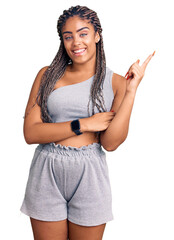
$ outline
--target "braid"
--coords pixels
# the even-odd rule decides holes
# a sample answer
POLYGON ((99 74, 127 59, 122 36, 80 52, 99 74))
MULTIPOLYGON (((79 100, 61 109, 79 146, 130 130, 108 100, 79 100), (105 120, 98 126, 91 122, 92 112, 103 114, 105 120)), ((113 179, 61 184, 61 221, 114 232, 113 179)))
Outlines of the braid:
POLYGON ((61 34, 62 29, 65 24, 67 19, 76 15, 83 19, 89 19, 89 23, 91 23, 94 27, 95 32, 99 31, 98 32, 100 36, 100 41, 96 45, 96 72, 90 91, 90 96, 88 104, 88 114, 90 117, 89 107, 90 99, 92 102, 92 116, 94 113, 94 107, 96 106, 99 112, 107 111, 104 103, 103 92, 102 92, 104 80, 106 72, 106 62, 103 43, 102 30, 100 22, 96 12, 84 6, 77 5, 77 6, 69 8, 68 10, 64 10, 62 16, 61 14, 57 22, 57 30, 61 43, 58 52, 52 62, 42 76, 40 87, 36 99, 37 104, 41 107, 41 117, 43 122, 53 122, 47 110, 47 100, 49 95, 52 91, 56 83, 63 75, 68 64, 72 63, 72 61, 68 55, 64 46, 62 32, 61 34))
MULTIPOLYGON (((102 92, 104 80, 106 72, 106 63, 104 51, 103 46, 103 39, 101 33, 100 34, 100 42, 97 44, 96 49, 96 73, 91 89, 91 96, 90 94, 92 101, 92 116, 94 113, 94 108, 95 106, 98 108, 99 112, 106 111, 107 111, 105 106, 105 110, 104 108, 105 104, 104 103, 103 92, 102 92), (97 104, 95 100, 95 99, 98 100, 100 105, 97 104), (100 98, 101 96, 101 100, 100 98)), ((90 115, 89 112, 89 101, 88 104, 88 115, 90 115)))
POLYGON ((42 77, 40 87, 37 96, 36 100, 38 104, 41 108, 41 115, 43 122, 52 122, 52 120, 47 110, 47 100, 49 95, 52 91, 58 79, 60 79, 63 75, 68 64, 70 60, 69 56, 67 54, 62 42, 61 43, 58 52, 50 65, 44 73, 42 77))

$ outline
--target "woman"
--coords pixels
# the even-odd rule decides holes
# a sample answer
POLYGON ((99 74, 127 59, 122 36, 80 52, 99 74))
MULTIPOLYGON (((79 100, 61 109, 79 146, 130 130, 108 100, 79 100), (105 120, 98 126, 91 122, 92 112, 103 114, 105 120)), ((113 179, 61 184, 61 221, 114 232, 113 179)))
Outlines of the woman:
POLYGON ((125 77, 119 75, 113 72, 106 64, 103 42, 101 25, 96 13, 87 7, 77 5, 63 12, 58 21, 57 28, 60 39, 60 48, 52 63, 39 71, 33 84, 26 109, 24 123, 24 137, 28 144, 38 144, 31 165, 24 199, 20 210, 30 217, 32 227, 35 240, 63 240, 67 239, 74 240, 101 239, 107 222, 113 220, 111 190, 105 153, 101 146, 107 151, 113 151, 127 138, 129 121, 137 88, 144 74, 145 68, 154 54, 151 54, 140 67, 138 61, 131 66, 125 77))

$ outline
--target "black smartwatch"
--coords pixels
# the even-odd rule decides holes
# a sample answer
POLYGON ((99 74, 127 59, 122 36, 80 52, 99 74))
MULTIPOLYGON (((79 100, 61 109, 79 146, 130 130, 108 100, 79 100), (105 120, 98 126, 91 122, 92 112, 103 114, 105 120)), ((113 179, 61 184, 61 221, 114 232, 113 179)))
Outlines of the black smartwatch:
POLYGON ((81 132, 80 131, 80 123, 78 119, 74 120, 71 122, 71 128, 73 132, 75 132, 76 135, 79 135, 83 133, 81 132))

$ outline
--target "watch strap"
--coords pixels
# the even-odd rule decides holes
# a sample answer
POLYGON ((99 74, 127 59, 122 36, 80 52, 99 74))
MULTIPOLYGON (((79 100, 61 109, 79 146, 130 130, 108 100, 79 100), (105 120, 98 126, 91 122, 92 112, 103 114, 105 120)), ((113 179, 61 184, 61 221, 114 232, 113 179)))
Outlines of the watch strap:
POLYGON ((81 135, 83 133, 79 131, 81 130, 75 130, 73 131, 77 134, 75 135, 81 135))

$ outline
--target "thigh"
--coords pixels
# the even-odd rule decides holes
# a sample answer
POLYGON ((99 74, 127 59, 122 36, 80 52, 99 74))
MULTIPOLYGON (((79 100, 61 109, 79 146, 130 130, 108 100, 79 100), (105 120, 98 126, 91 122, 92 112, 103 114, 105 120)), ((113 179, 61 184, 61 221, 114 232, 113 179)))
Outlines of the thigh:
POLYGON ((69 240, 102 240, 103 234, 105 229, 106 223, 104 224, 99 225, 95 226, 83 226, 75 224, 69 221, 68 222, 68 228, 69 240))
MULTIPOLYGON (((100 151, 96 152, 90 151, 84 155, 78 158, 79 163, 84 163, 84 170, 82 175, 79 181, 76 189, 68 202, 68 217, 67 215, 68 220, 76 224, 84 226, 97 226, 103 223, 113 220, 112 205, 112 196, 109 175, 109 171, 107 166, 106 157, 104 153, 100 151)), ((67 193, 71 188, 71 184, 70 179, 72 182, 73 174, 67 183, 67 193)), ((76 168, 77 174, 78 172, 78 168, 76 168)))
POLYGON ((67 240, 68 238, 68 230, 67 219, 60 221, 51 222, 46 221, 42 221, 31 218, 30 219, 31 223, 34 237, 34 240, 67 240))

